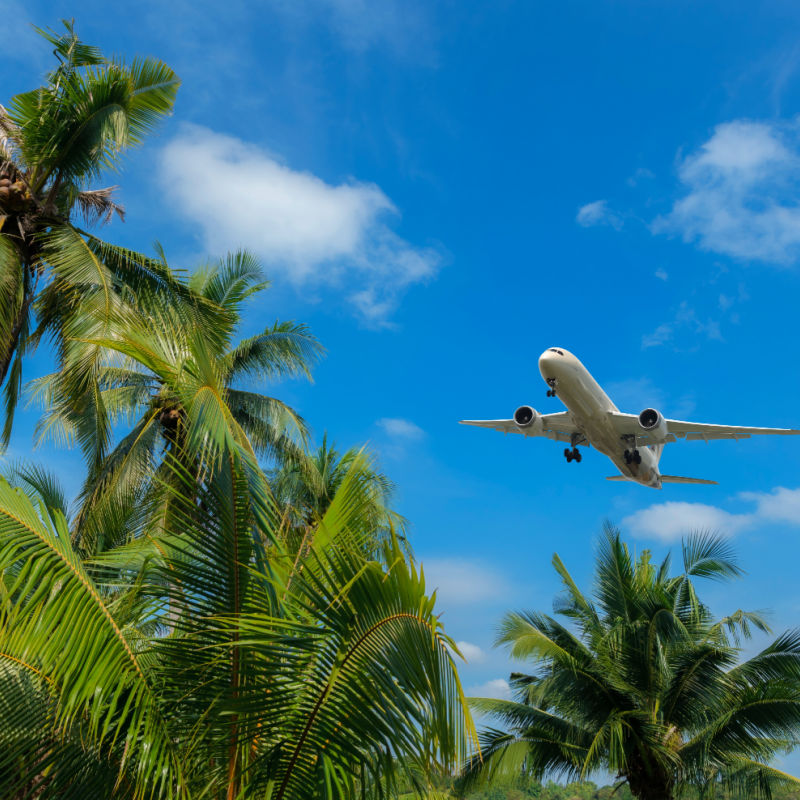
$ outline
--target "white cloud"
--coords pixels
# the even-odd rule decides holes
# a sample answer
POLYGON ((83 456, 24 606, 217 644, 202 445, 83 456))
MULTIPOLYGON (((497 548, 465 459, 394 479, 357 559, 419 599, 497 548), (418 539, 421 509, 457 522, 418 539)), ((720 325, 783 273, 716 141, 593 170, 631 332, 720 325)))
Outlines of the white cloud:
POLYGON ((602 226, 605 225, 610 226, 617 230, 621 229, 623 223, 621 217, 609 208, 606 200, 600 200, 586 204, 578 209, 575 222, 584 227, 602 226))
POLYGON ((678 233, 686 241, 695 241, 703 249, 739 258, 786 264, 794 262, 800 254, 800 207, 795 200, 797 184, 800 178, 800 124, 738 120, 718 125, 709 140, 680 163, 677 174, 688 193, 675 203, 670 213, 654 221, 652 228, 655 233, 678 233))
POLYGON ((496 600, 510 594, 510 590, 506 581, 491 567, 479 562, 462 559, 431 558, 422 560, 426 581, 426 585, 430 591, 436 588, 441 608, 460 606, 480 605, 489 600, 496 600))
POLYGON ((662 268, 660 268, 655 271, 654 275, 659 279, 666 282, 668 279, 668 273, 662 268))
POLYGON ((394 438, 409 440, 419 440, 424 438, 425 434, 424 430, 414 423, 409 420, 401 418, 381 418, 375 423, 380 427, 390 436, 394 438))
POLYGON ((697 503, 667 501, 638 511, 622 520, 622 525, 630 530, 635 537, 671 542, 678 541, 690 532, 708 530, 725 535, 732 535, 750 523, 753 516, 744 514, 732 514, 714 506, 697 503))
POLYGON ((638 511, 623 519, 622 523, 635 537, 670 542, 677 541, 691 531, 710 530, 725 535, 732 535, 746 528, 751 528, 759 524, 772 523, 800 526, 800 489, 778 487, 769 492, 743 492, 738 495, 739 500, 755 504, 755 509, 748 513, 732 513, 717 507, 698 503, 672 501, 653 505, 638 511))
POLYGON ((468 663, 475 663, 483 661, 486 656, 483 650, 478 646, 472 643, 465 641, 459 641, 455 644, 468 663))
POLYGON ((467 696, 473 697, 492 698, 506 700, 511 700, 511 690, 507 680, 500 678, 496 678, 483 683, 469 687, 466 691, 467 696))
POLYGON ((791 524, 800 525, 800 489, 793 490, 778 486, 769 493, 746 492, 740 494, 740 499, 755 502, 757 506, 755 513, 760 519, 791 524))
POLYGON ((402 291, 412 284, 426 281, 436 274, 441 260, 436 250, 411 246, 388 226, 386 219, 397 215, 397 209, 377 185, 352 181, 331 185, 311 173, 294 170, 253 144, 197 126, 184 126, 178 136, 166 145, 161 154, 161 176, 166 193, 181 214, 200 229, 206 249, 215 256, 243 246, 261 255, 270 271, 278 271, 304 290, 324 284, 342 289, 359 314, 370 323, 381 324, 396 306, 402 291))

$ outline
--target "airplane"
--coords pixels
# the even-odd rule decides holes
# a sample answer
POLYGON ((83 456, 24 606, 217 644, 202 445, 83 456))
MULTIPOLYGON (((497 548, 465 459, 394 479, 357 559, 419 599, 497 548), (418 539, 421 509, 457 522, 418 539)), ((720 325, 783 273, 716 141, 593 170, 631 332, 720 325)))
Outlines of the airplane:
POLYGON ((543 437, 570 444, 564 451, 567 462, 580 462, 583 458, 578 446, 592 446, 610 459, 621 473, 608 477, 609 481, 631 481, 660 490, 665 483, 694 484, 716 484, 716 481, 660 474, 659 463, 664 446, 680 438, 688 440, 741 439, 760 434, 799 435, 800 430, 776 428, 738 427, 665 419, 657 409, 647 408, 637 415, 620 412, 608 396, 577 357, 562 347, 550 347, 539 357, 539 369, 548 387, 547 397, 560 397, 568 411, 543 415, 527 404, 517 408, 511 419, 485 420, 461 420, 462 424, 536 437, 543 437))

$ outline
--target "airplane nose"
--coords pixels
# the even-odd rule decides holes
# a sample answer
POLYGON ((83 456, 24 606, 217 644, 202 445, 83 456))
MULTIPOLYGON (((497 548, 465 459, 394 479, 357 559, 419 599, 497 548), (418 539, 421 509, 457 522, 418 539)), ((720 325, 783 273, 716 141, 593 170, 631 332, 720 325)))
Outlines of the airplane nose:
POLYGON ((538 363, 540 370, 540 372, 544 378, 550 377, 551 370, 547 368, 553 363, 555 355, 550 350, 546 350, 540 355, 538 363))

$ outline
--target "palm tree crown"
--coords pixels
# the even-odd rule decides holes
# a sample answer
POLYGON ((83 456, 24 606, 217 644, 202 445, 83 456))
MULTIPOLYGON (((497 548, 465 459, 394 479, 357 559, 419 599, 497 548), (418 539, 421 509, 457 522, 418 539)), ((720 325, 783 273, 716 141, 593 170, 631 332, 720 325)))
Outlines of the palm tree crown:
POLYGON ((185 304, 172 298, 162 304, 150 303, 146 314, 130 313, 118 318, 111 338, 82 341, 84 348, 102 347, 107 356, 97 371, 93 404, 76 407, 69 380, 62 371, 36 380, 32 387, 46 409, 39 426, 39 437, 49 436, 63 442, 79 441, 91 467, 82 495, 82 510, 75 521, 86 531, 86 518, 105 503, 121 508, 139 504, 154 486, 170 480, 174 470, 166 462, 175 460, 198 477, 223 447, 234 446, 251 457, 266 456, 293 463, 304 457, 301 446, 307 435, 304 420, 279 399, 252 390, 251 383, 300 375, 310 377, 311 367, 323 350, 304 324, 276 321, 255 335, 235 342, 244 301, 268 286, 254 257, 241 251, 196 271, 187 283, 193 299, 213 311, 212 325, 192 324, 186 319, 185 304), (99 408, 111 423, 132 422, 132 427, 109 453, 104 446, 110 434, 109 422, 98 421, 99 408))
POLYGON ((641 800, 669 800, 692 786, 708 798, 721 786, 740 797, 769 797, 772 786, 800 782, 768 765, 771 758, 796 744, 800 733, 800 631, 786 632, 749 660, 739 662, 741 640, 755 630, 768 631, 760 614, 737 611, 717 621, 695 593, 694 578, 729 579, 741 573, 725 541, 710 535, 694 535, 683 545, 683 573, 670 576, 670 558, 655 566, 647 549, 635 561, 617 531, 607 527, 596 562, 594 596, 582 594, 556 554, 553 563, 566 589, 554 608, 569 624, 537 612, 510 613, 503 620, 499 640, 515 658, 533 660, 535 673, 512 675, 516 701, 476 699, 473 707, 504 722, 509 731, 490 729, 483 734, 483 762, 476 758, 467 769, 467 781, 501 773, 526 772, 538 777, 554 773, 580 779, 599 769, 615 773, 641 800))
POLYGON ((98 49, 80 42, 70 22, 66 22, 64 35, 38 31, 52 44, 58 64, 41 88, 13 97, 8 108, 0 107, 0 386, 5 380, 5 422, 1 441, 7 444, 22 380, 22 360, 26 350, 46 335, 55 336, 61 366, 67 361, 70 324, 90 312, 99 320, 113 316, 120 288, 175 288, 175 283, 159 262, 105 243, 76 226, 80 216, 89 224, 107 220, 123 211, 112 199, 113 187, 94 189, 91 184, 106 172, 117 169, 124 151, 142 142, 149 131, 172 109, 179 82, 172 70, 160 61, 145 57, 127 64, 105 58, 98 49), (38 329, 32 331, 34 309, 38 329))

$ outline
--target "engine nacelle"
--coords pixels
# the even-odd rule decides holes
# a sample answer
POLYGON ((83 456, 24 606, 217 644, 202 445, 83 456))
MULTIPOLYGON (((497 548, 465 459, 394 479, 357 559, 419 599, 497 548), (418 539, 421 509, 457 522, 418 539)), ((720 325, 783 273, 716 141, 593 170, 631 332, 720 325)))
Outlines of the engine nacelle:
POLYGON ((646 431, 657 441, 664 440, 668 434, 667 422, 658 410, 651 408, 647 408, 639 414, 638 421, 641 428, 646 431))
POLYGON ((520 428, 530 428, 536 426, 537 422, 540 426, 541 424, 540 416, 536 410, 530 406, 524 405, 516 409, 513 416, 515 424, 520 428))

